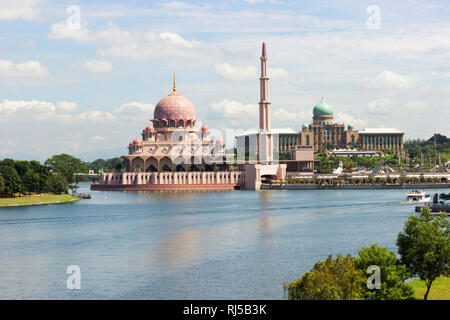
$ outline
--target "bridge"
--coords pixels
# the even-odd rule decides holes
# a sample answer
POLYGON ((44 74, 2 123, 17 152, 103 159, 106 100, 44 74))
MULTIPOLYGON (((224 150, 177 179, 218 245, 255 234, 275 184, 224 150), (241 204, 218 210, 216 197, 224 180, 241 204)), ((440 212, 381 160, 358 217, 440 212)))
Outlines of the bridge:
POLYGON ((100 176, 100 174, 90 173, 74 173, 74 176, 77 177, 85 178, 95 180, 93 181, 99 180, 100 176))

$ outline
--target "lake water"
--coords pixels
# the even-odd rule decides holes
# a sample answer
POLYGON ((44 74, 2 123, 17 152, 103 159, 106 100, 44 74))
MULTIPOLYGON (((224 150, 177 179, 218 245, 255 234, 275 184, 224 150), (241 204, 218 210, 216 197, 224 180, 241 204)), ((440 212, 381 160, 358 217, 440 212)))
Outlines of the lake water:
MULTIPOLYGON (((323 190, 291 191, 170 192, 92 192, 92 199, 69 204, 13 208, 0 208, 0 299, 274 299, 284 299, 282 281, 292 281, 311 268, 317 260, 326 258, 328 254, 356 254, 361 247, 375 243, 395 250, 396 238, 408 216, 414 213, 414 206, 400 204, 408 190, 323 190), (69 265, 78 265, 81 270, 81 290, 66 289, 66 270, 69 265)), ((449 192, 450 189, 433 189, 426 192, 449 192)), ((88 192, 89 185, 85 184, 79 191, 88 192)))

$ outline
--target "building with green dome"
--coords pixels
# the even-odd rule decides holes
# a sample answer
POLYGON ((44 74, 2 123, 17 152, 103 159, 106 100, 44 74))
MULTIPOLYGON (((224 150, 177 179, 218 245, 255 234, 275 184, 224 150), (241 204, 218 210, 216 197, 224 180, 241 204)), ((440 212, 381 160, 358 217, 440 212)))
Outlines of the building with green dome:
POLYGON ((399 156, 404 156, 403 137, 404 133, 392 128, 364 129, 360 131, 356 130, 354 124, 348 124, 346 128, 345 123, 335 123, 333 108, 322 98, 317 105, 313 106, 313 121, 308 125, 303 123, 301 131, 295 135, 291 132, 284 134, 280 132, 279 137, 279 148, 281 152, 289 151, 298 146, 314 146, 314 152, 325 152, 337 149, 353 149, 357 148, 361 150, 382 152, 389 149, 399 156))

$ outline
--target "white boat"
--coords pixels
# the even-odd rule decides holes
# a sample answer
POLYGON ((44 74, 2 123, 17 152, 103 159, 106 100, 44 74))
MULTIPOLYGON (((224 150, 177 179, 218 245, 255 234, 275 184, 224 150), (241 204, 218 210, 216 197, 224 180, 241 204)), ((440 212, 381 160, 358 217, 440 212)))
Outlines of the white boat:
POLYGON ((406 200, 403 202, 401 203, 406 204, 427 203, 430 202, 431 198, 430 194, 426 194, 426 193, 420 190, 413 190, 409 192, 408 192, 406 196, 406 200))

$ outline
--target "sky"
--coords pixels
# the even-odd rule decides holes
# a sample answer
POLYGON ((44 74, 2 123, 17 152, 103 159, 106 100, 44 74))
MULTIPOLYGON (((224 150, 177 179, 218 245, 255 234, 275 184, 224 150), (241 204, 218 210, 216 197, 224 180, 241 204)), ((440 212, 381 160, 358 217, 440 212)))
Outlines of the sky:
POLYGON ((127 153, 128 143, 139 135, 153 117, 154 106, 171 91, 173 72, 177 72, 177 91, 194 103, 198 118, 210 128, 221 130, 252 130, 258 126, 259 69, 262 41, 267 43, 272 111, 272 127, 300 130, 302 124, 312 122, 312 110, 322 97, 333 107, 336 122, 353 124, 356 129, 385 127, 398 129, 405 133, 405 139, 430 138, 435 132, 450 136, 450 1, 370 1, 272 0, 174 1, 0 0, 0 158, 7 157, 44 160, 55 154, 68 153, 89 161, 99 158, 110 158, 127 153))

